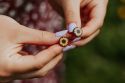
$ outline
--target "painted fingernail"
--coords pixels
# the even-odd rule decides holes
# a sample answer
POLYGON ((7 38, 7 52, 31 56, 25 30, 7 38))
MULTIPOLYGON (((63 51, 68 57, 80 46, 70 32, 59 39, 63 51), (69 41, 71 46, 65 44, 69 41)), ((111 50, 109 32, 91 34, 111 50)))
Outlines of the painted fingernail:
POLYGON ((68 31, 69 30, 62 30, 64 31, 60 31, 55 33, 56 37, 61 37, 65 35, 68 31))
POLYGON ((76 42, 80 40, 82 38, 80 37, 76 38, 71 42, 76 42))
POLYGON ((70 32, 74 32, 72 31, 78 26, 74 23, 70 23, 67 28, 68 28, 69 33, 70 32))
POLYGON ((71 46, 67 46, 64 48, 63 49, 64 52, 68 51, 77 47, 74 45, 69 45, 71 46))

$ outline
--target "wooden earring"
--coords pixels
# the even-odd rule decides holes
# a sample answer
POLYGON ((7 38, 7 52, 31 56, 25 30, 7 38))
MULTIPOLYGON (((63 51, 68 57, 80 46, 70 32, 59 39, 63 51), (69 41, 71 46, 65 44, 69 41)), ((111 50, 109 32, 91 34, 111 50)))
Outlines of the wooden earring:
POLYGON ((75 29, 74 27, 73 33, 76 37, 80 37, 81 36, 83 32, 81 28, 76 27, 75 29))
POLYGON ((59 40, 59 45, 63 47, 66 47, 69 43, 69 39, 66 37, 61 37, 59 40))

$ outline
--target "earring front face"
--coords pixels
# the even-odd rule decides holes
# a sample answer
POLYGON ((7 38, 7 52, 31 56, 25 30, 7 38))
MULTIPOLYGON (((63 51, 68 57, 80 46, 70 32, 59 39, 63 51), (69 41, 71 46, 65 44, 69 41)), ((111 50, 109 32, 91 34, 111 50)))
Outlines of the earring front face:
POLYGON ((69 44, 69 39, 66 37, 61 37, 59 41, 60 46, 65 47, 69 44))
POLYGON ((69 45, 73 42, 80 40, 83 33, 82 29, 78 27, 77 26, 75 23, 73 23, 69 24, 69 26, 67 28, 68 30, 61 31, 56 33, 56 36, 61 37, 58 42, 59 45, 63 47, 65 47, 69 45))
POLYGON ((73 32, 76 37, 80 37, 82 34, 83 33, 81 28, 76 27, 73 31, 73 32))

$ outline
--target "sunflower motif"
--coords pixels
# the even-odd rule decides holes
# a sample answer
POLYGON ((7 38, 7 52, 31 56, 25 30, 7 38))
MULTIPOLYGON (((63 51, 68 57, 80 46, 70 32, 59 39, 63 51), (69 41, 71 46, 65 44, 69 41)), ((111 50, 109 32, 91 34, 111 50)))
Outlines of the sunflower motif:
POLYGON ((66 37, 61 37, 59 41, 59 44, 63 47, 67 46, 69 43, 69 39, 66 37))
POLYGON ((73 32, 76 37, 80 37, 82 34, 82 29, 77 27, 73 30, 73 32))

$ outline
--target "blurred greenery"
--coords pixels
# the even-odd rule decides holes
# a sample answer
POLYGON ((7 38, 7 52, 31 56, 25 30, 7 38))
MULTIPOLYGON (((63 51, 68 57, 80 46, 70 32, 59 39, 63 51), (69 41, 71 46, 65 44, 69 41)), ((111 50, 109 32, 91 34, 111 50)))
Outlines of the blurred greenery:
POLYGON ((104 25, 99 36, 95 38, 92 42, 84 46, 68 52, 66 55, 66 61, 65 59, 66 67, 66 73, 65 75, 66 79, 66 83, 125 83, 125 0, 108 0, 110 1, 109 3, 108 10, 104 25))

